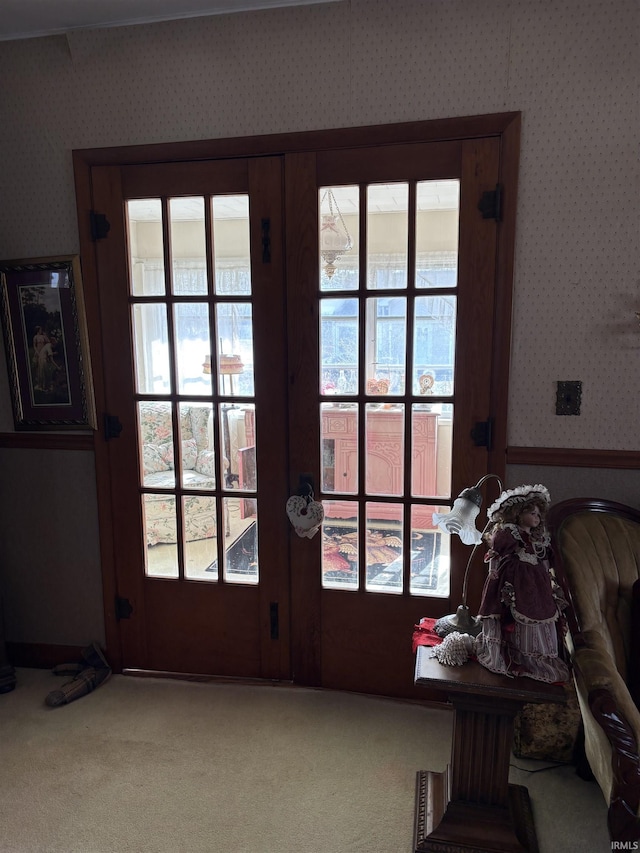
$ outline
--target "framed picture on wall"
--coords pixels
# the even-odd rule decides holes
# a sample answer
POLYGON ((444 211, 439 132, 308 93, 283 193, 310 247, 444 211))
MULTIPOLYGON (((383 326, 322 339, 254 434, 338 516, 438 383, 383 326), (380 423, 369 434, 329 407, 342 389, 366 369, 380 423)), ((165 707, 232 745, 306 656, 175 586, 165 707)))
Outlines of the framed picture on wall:
POLYGON ((43 430, 96 429, 96 421, 79 255, 72 255, 28 260, 0 261, 0 307, 15 425, 16 430, 43 430))

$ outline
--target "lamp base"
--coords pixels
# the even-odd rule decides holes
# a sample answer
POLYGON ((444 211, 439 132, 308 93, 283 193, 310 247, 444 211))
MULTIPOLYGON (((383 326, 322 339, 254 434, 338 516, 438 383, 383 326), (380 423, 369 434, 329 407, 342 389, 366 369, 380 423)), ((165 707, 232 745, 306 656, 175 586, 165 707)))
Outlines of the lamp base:
POLYGON ((464 634, 468 634, 475 637, 482 632, 482 621, 476 617, 471 616, 468 606, 464 605, 460 605, 457 609, 456 613, 442 617, 435 622, 434 627, 434 631, 439 637, 444 637, 455 631, 464 634))

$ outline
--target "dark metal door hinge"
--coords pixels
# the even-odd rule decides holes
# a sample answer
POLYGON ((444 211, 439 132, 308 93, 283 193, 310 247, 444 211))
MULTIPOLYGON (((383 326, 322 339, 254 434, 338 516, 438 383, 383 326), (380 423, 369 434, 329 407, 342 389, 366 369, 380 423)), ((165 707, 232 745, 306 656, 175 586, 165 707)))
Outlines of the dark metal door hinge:
POLYGON ((279 621, 278 602, 270 602, 270 635, 272 640, 279 640, 279 621))
POLYGON ((93 241, 106 238, 111 226, 107 219, 105 214, 90 211, 90 220, 91 236, 93 241))
POLYGON ((495 219, 498 223, 502 218, 502 187, 498 183, 494 191, 487 191, 482 194, 478 207, 483 219, 495 219))
POLYGON ((103 417, 104 423, 104 437, 107 441, 111 439, 119 438, 120 434, 122 431, 123 427, 117 416, 113 416, 105 413, 103 417))
POLYGON ((262 234, 262 259, 263 263, 271 263, 271 248, 270 225, 270 218, 264 218, 261 220, 262 234))
POLYGON ((481 447, 485 446, 488 450, 492 450, 493 432, 493 419, 490 418, 483 422, 477 422, 471 431, 471 438, 473 439, 475 446, 481 447))
POLYGON ((130 618, 133 611, 133 608, 130 602, 127 598, 116 596, 115 599, 115 613, 117 621, 130 618))

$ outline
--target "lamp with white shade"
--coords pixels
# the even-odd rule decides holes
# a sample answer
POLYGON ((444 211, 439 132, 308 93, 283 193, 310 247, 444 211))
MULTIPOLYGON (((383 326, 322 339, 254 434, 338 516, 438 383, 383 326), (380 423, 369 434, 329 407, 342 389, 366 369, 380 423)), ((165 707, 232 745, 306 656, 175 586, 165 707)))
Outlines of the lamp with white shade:
POLYGON ((475 554, 489 523, 480 532, 476 526, 476 521, 482 502, 481 486, 492 477, 498 481, 500 493, 503 489, 502 480, 495 474, 489 473, 481 478, 474 486, 464 489, 455 501, 450 513, 433 513, 433 521, 443 533, 458 535, 462 542, 473 547, 466 566, 463 580, 462 601, 455 613, 442 617, 435 622, 434 630, 439 636, 443 637, 455 631, 463 634, 478 635, 482 629, 482 621, 471 615, 467 602, 467 592, 469 572, 475 554))

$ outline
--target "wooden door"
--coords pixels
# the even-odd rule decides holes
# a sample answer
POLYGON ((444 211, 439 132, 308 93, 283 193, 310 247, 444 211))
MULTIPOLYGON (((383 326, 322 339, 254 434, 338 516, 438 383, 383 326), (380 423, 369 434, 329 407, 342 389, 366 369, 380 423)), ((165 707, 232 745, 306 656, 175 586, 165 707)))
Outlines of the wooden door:
POLYGON ((122 431, 108 441, 108 475, 100 485, 108 494, 117 582, 123 664, 127 668, 265 678, 289 678, 288 546, 283 497, 287 487, 284 312, 282 262, 281 159, 265 158, 254 160, 93 168, 94 205, 110 222, 109 234, 95 245, 104 355, 105 409, 122 431))
MULTIPOLYGON (((423 699, 413 686, 412 628, 421 617, 449 614, 459 605, 469 548, 435 530, 431 516, 489 471, 504 476, 510 299, 519 116, 509 115, 393 127, 197 143, 136 150, 80 152, 75 161, 90 164, 84 196, 112 225, 106 237, 82 248, 91 305, 103 345, 97 395, 105 414, 119 418, 121 435, 97 446, 105 585, 124 607, 118 622, 107 599, 107 633, 121 645, 123 667, 227 676, 291 679, 301 684, 423 699), (322 531, 310 539, 296 536, 285 515, 285 501, 292 492, 307 492, 309 482, 326 512, 322 531), (493 446, 478 446, 470 436, 477 423, 493 422, 493 446), (493 202, 499 202, 498 183, 506 203, 504 220, 493 202), (189 219, 197 223, 196 236, 185 231, 189 219), (233 315, 245 332, 233 333, 233 315)), ((482 568, 471 574, 469 605, 478 605, 482 568)))
POLYGON ((293 541, 291 565, 294 675, 304 682, 339 688, 401 696, 412 696, 412 629, 422 616, 443 616, 458 605, 467 550, 438 531, 431 518, 488 471, 487 447, 476 447, 470 436, 476 423, 490 418, 498 222, 482 214, 480 200, 499 183, 500 140, 493 138, 294 154, 286 157, 289 344, 291 488, 302 473, 313 477, 316 498, 323 501, 325 512, 322 539, 293 541))

